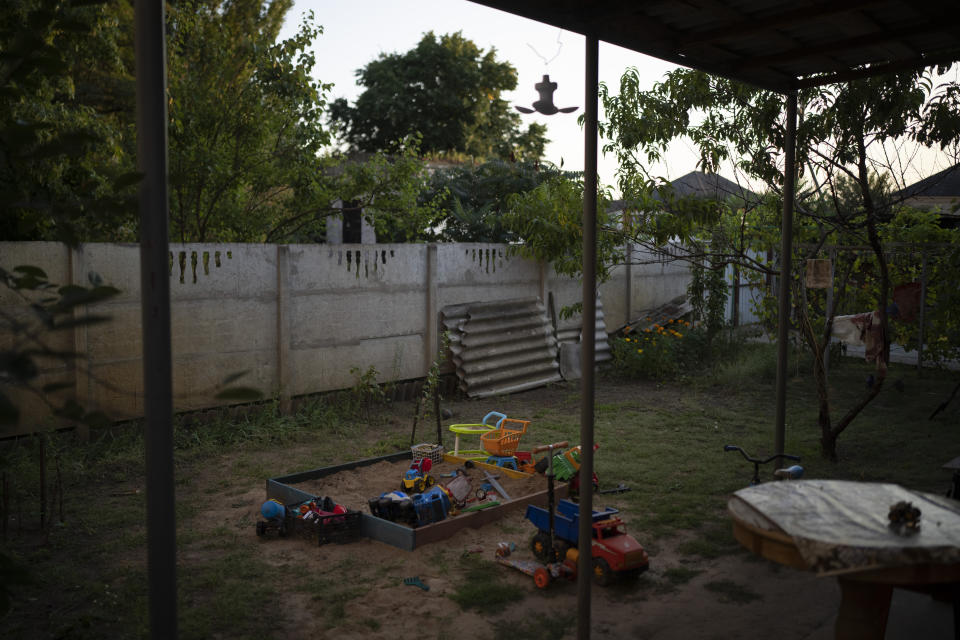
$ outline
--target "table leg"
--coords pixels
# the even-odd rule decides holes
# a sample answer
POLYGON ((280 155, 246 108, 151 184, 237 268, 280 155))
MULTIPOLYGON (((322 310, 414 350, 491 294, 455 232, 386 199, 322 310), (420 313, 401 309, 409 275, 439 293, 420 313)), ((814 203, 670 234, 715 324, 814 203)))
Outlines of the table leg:
POLYGON ((885 633, 892 595, 892 587, 888 585, 860 581, 839 577, 838 582, 841 589, 841 603, 835 627, 835 636, 837 640, 883 640, 885 633))

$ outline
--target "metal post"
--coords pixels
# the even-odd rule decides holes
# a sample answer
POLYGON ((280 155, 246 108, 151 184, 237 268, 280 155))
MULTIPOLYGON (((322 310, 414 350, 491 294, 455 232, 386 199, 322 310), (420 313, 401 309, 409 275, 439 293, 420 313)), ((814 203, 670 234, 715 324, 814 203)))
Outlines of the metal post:
POLYGON ((136 107, 138 166, 142 175, 139 198, 141 241, 140 245, 144 404, 145 425, 149 619, 152 638, 164 639, 177 638, 176 573, 176 516, 175 511, 172 420, 172 374, 169 267, 168 262, 167 114, 166 104, 165 3, 146 0, 137 0, 135 9, 136 107))
POLYGON ((581 465, 579 471, 580 479, 578 585, 578 640, 590 639, 592 562, 591 553, 592 527, 592 490, 594 423, 596 304, 596 231, 597 209, 598 67, 598 38, 589 34, 586 39, 585 74, 584 165, 582 326, 581 337, 581 420, 580 427, 581 465))
POLYGON ((925 312, 928 274, 928 260, 926 252, 922 252, 921 256, 922 260, 921 285, 918 325, 917 366, 918 375, 922 375, 922 370, 923 352, 925 336, 925 312))
MULTIPOLYGON (((837 257, 837 253, 836 249, 831 249, 829 253, 830 264, 829 275, 829 284, 826 290, 826 314, 827 320, 832 322, 834 315, 834 292, 835 268, 837 257)), ((825 338, 827 344, 824 353, 824 372, 826 381, 829 374, 830 356, 830 350, 831 339, 829 334, 825 338)))
POLYGON ((783 192, 783 212, 782 217, 779 286, 778 334, 777 339, 778 354, 776 388, 775 447, 775 454, 784 454, 785 436, 786 386, 789 332, 791 317, 791 304, 790 295, 792 267, 792 236, 796 167, 795 149, 797 122, 797 93, 793 89, 787 95, 784 187, 783 192))

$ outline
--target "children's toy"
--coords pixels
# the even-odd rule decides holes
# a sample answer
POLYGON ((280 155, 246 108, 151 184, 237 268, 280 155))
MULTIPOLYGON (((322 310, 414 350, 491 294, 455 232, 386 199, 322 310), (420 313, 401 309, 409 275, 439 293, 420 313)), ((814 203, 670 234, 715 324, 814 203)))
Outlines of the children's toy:
POLYGON ((496 562, 505 566, 511 567, 533 577, 535 585, 541 589, 547 588, 552 579, 557 579, 563 576, 571 577, 575 576, 575 560, 565 560, 561 562, 553 562, 544 564, 536 561, 512 558, 512 548, 505 546, 498 546, 495 556, 496 562))
POLYGON ((403 475, 401 490, 416 493, 420 493, 437 483, 435 479, 427 473, 432 469, 432 460, 429 458, 422 458, 413 462, 410 467, 403 475))
MULTIPOLYGON (((591 553, 593 560, 594 578, 598 584, 607 585, 614 575, 620 573, 638 574, 649 567, 649 557, 643 547, 631 536, 625 532, 623 522, 618 516, 618 510, 609 508, 592 512, 592 530, 591 553)), ((568 500, 560 500, 552 525, 549 511, 533 505, 528 505, 525 517, 540 530, 531 540, 531 549, 540 560, 548 560, 553 554, 551 547, 558 540, 561 546, 578 547, 579 527, 579 505, 568 500), (555 533, 549 533, 552 527, 555 533)))
POLYGON ((442 486, 435 486, 422 493, 418 493, 411 496, 402 491, 396 491, 384 493, 378 498, 369 499, 368 505, 373 516, 396 522, 405 523, 413 527, 420 526, 445 519, 449 513, 451 502, 447 492, 442 486))
POLYGON ((510 468, 514 470, 518 470, 517 458, 513 456, 490 456, 485 460, 486 464, 507 468, 510 468))
POLYGON ((286 509, 284 505, 275 499, 270 499, 262 504, 260 511, 265 520, 256 522, 256 532, 258 536, 264 536, 269 531, 276 531, 281 538, 288 534, 287 526, 286 509))
POLYGON ((381 494, 378 498, 373 498, 368 501, 368 505, 373 516, 395 522, 401 522, 413 525, 416 523, 416 514, 411 497, 402 491, 393 491, 381 494))
POLYGON ((261 514, 266 520, 257 522, 256 531, 259 536, 263 536, 270 531, 277 531, 279 536, 286 536, 295 533, 308 538, 316 538, 320 546, 331 542, 344 543, 359 539, 360 527, 360 512, 351 511, 328 497, 316 497, 288 508, 275 499, 267 500, 261 507, 261 514))
POLYGON ((423 458, 429 458, 433 465, 436 465, 443 461, 443 448, 441 444, 422 443, 411 446, 412 461, 416 462, 423 458))
POLYGON ((491 475, 488 471, 484 470, 484 474, 486 479, 490 484, 499 494, 503 498, 508 501, 511 500, 509 495, 496 479, 496 476, 491 475))
POLYGON ((499 427, 502 422, 506 419, 506 415, 496 411, 490 411, 482 420, 480 424, 457 424, 449 425, 448 429, 455 434, 454 448, 451 455, 469 459, 484 460, 491 454, 484 449, 476 450, 460 450, 460 435, 482 435, 499 427), (489 422, 494 419, 498 419, 496 423, 489 422))
POLYGON ((518 466, 518 471, 530 474, 536 473, 536 463, 533 459, 531 451, 515 451, 514 456, 518 466))
POLYGON ((412 496, 413 504, 416 514, 416 526, 442 521, 447 517, 450 509, 450 500, 449 496, 443 487, 435 486, 422 493, 412 496))
POLYGON ((546 588, 551 580, 564 576, 572 577, 576 575, 576 549, 564 549, 562 554, 555 553, 553 541, 554 489, 553 450, 568 447, 567 441, 536 448, 532 452, 548 451, 546 472, 548 483, 547 537, 540 550, 544 553, 535 554, 540 562, 511 558, 511 548, 499 544, 495 557, 498 563, 514 568, 533 577, 537 588, 546 588))
POLYGON ((464 505, 470 494, 472 486, 470 478, 463 472, 457 474, 454 478, 447 482, 444 486, 454 505, 459 508, 464 505))
POLYGON ((517 451, 521 437, 526 431, 531 421, 505 418, 497 424, 497 429, 483 433, 480 439, 485 450, 494 456, 511 456, 517 451))
MULTIPOLYGON (((568 492, 571 495, 576 495, 579 491, 580 484, 579 471, 581 464, 581 448, 579 445, 552 457, 552 462, 556 471, 556 475, 557 479, 569 483, 568 492)), ((592 484, 595 491, 599 488, 599 481, 595 472, 592 478, 592 484)), ((544 467, 544 461, 542 460, 537 463, 538 469, 544 467)), ((594 444, 594 450, 598 449, 600 445, 594 444)))
POLYGON ((404 584, 410 586, 415 586, 425 591, 429 591, 429 586, 422 581, 418 575, 414 577, 408 577, 403 580, 404 584))

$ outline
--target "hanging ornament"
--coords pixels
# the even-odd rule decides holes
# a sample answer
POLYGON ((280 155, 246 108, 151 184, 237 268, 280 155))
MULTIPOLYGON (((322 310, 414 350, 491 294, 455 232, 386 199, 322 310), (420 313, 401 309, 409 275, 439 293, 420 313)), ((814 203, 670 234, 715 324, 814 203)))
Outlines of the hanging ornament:
POLYGON ((564 113, 570 113, 579 109, 576 106, 572 107, 559 108, 554 105, 553 100, 553 94, 559 84, 550 81, 549 75, 544 75, 540 83, 535 84, 535 88, 539 94, 539 99, 532 104, 533 109, 519 106, 514 107, 519 111, 526 114, 538 112, 544 115, 552 115, 559 112, 564 113))

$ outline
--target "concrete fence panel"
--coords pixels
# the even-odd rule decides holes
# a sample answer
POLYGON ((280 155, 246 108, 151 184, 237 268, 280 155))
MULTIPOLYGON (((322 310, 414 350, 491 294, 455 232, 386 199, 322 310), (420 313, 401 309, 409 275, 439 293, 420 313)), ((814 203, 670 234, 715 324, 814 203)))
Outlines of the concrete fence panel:
MULTIPOLYGON (((214 397, 228 374, 247 372, 239 383, 278 397, 285 409, 293 396, 347 388, 372 366, 378 372, 377 382, 424 377, 440 348, 439 315, 444 306, 535 297, 545 302, 553 292, 556 311, 581 300, 581 283, 512 253, 507 245, 459 242, 455 244, 285 245, 239 244, 170 244, 170 272, 175 411, 187 411, 223 404, 214 397)), ((100 409, 116 419, 135 418, 143 412, 139 247, 131 244, 84 244, 74 250, 58 243, 0 243, 0 266, 8 270, 23 263, 43 267, 52 282, 88 285, 93 280, 119 288, 120 294, 88 311, 110 315, 111 322, 43 335, 50 347, 83 355, 78 359, 41 362, 40 383, 69 382, 52 400, 75 398, 85 407, 100 409)), ((609 328, 621 325, 633 313, 665 302, 686 290, 687 269, 673 265, 620 266, 600 291, 609 328)), ((50 417, 49 407, 38 397, 7 389, 21 410, 21 424, 0 433, 0 437, 60 425, 50 417)), ((0 309, 7 319, 27 319, 31 312, 25 301, 9 290, 0 290, 0 309)), ((17 339, 6 323, 0 327, 0 345, 8 349, 17 339)))

